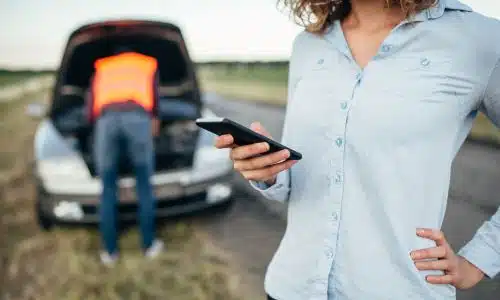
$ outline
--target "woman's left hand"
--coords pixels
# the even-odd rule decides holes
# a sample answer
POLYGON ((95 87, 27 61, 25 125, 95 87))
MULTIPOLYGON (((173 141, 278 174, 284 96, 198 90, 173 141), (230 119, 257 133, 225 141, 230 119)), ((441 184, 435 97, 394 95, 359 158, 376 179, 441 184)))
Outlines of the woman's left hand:
POLYGON ((436 284, 450 284, 459 289, 468 289, 475 285, 484 277, 484 273, 464 258, 455 254, 455 253, 447 241, 442 231, 430 229, 417 229, 417 235, 423 238, 427 238, 436 242, 436 247, 412 251, 411 256, 418 270, 439 270, 445 273, 442 275, 430 275, 425 278, 429 283, 436 284))

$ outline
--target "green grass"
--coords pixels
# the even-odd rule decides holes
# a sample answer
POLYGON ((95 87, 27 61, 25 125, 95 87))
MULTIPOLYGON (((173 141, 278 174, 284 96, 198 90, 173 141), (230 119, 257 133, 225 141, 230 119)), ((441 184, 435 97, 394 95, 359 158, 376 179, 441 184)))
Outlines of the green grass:
POLYGON ((500 129, 493 124, 489 120, 483 113, 479 113, 474 123, 474 125, 470 133, 470 137, 480 140, 494 143, 500 145, 500 129))
POLYGON ((26 79, 38 77, 38 76, 53 73, 50 71, 12 71, 8 70, 0 69, 0 87, 18 83, 26 80, 26 79))
MULTIPOLYGON (((287 76, 288 72, 287 66, 270 67, 263 65, 257 65, 247 69, 224 66, 201 66, 199 69, 199 75, 202 88, 206 91, 210 91, 218 93, 232 99, 252 101, 280 106, 286 105, 287 76)), ((483 141, 496 143, 500 145, 500 130, 487 119, 484 114, 479 113, 470 134, 470 137, 483 141)))
POLYGON ((198 73, 203 90, 216 92, 227 97, 245 100, 249 100, 276 105, 284 105, 286 97, 287 89, 286 85, 288 72, 287 67, 268 68, 264 66, 257 66, 251 69, 235 68, 228 68, 220 66, 214 67, 200 67, 198 73))
POLYGON ((0 74, 0 87, 18 83, 35 76, 36 75, 17 74, 7 74, 9 75, 0 74))
POLYGON ((259 65, 251 66, 246 68, 242 67, 208 66, 202 66, 197 70, 204 72, 210 72, 216 79, 226 81, 235 81, 258 82, 265 82, 283 85, 283 84, 287 82, 288 71, 288 67, 284 65, 275 67, 263 65, 259 65))

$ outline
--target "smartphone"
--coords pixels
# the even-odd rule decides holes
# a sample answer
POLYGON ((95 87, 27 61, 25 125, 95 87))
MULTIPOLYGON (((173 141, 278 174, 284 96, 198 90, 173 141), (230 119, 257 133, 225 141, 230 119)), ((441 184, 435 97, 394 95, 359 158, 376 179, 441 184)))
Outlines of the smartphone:
POLYGON ((291 153, 289 159, 294 160, 299 160, 302 158, 302 154, 273 140, 250 129, 238 123, 227 118, 198 118, 196 123, 199 127, 209 131, 219 136, 229 134, 233 136, 235 144, 240 146, 263 142, 267 142, 271 149, 267 152, 275 152, 286 149, 291 153))

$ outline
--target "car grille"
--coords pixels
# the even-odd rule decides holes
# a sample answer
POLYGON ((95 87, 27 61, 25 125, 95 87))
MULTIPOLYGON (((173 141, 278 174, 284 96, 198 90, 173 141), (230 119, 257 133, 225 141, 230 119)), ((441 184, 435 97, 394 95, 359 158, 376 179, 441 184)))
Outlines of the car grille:
MULTIPOLYGON (((157 210, 161 210, 200 202, 205 202, 207 194, 206 191, 202 192, 176 199, 161 201, 157 201, 156 208, 157 210)), ((138 210, 138 203, 122 203, 118 205, 118 214, 125 214, 136 213, 138 210)), ((93 215, 98 214, 98 206, 92 205, 83 205, 82 208, 85 215, 93 215)))

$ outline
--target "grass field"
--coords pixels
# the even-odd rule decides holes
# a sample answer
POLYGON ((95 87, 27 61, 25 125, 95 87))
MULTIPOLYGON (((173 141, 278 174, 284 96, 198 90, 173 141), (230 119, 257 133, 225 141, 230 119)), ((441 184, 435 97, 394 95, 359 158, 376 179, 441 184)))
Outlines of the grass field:
POLYGON ((268 68, 264 66, 258 66, 251 69, 235 68, 230 69, 222 66, 209 66, 211 67, 201 66, 198 73, 202 87, 206 91, 213 91, 228 97, 265 103, 276 105, 285 105, 287 90, 286 84, 288 71, 287 67, 268 68))
POLYGON ((37 77, 41 75, 49 74, 51 72, 45 71, 16 71, 12 71, 4 70, 0 69, 0 87, 11 85, 25 80, 31 78, 37 77))
MULTIPOLYGON (((288 71, 286 66, 271 68, 264 65, 257 65, 250 69, 246 70, 242 68, 231 68, 223 66, 202 66, 198 69, 202 88, 206 91, 216 92, 229 98, 236 99, 247 100, 280 106, 286 105, 287 76, 288 71)), ((470 137, 483 141, 496 143, 500 145, 500 130, 493 125, 481 112, 476 119, 470 137)))
POLYGON ((36 225, 34 211, 35 195, 30 166, 32 160, 33 136, 37 121, 31 120, 24 116, 24 106, 34 98, 39 99, 40 95, 29 95, 11 102, 0 103, 0 194, 0 300, 25 300, 38 299, 42 300, 117 299, 229 300, 238 299, 237 294, 239 278, 235 274, 227 256, 197 233, 190 221, 178 222, 159 228, 159 237, 166 242, 168 249, 154 261, 146 261, 139 251, 139 237, 136 229, 125 231, 120 242, 121 252, 121 259, 117 266, 109 270, 100 264, 97 256, 100 249, 99 235, 95 229, 82 229, 60 228, 48 233, 41 232, 36 225))

